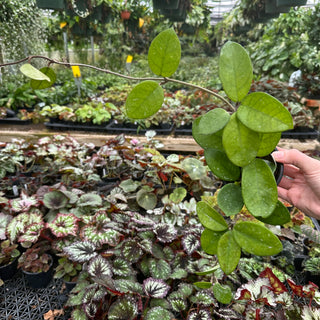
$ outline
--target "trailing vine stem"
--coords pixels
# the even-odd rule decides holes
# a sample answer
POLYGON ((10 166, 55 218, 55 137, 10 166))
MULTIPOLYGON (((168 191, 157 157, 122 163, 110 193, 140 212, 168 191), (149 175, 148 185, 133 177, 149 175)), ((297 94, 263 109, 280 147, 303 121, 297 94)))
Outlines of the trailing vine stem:
POLYGON ((39 55, 33 55, 16 61, 0 64, 0 68, 8 66, 22 63, 26 61, 30 61, 33 59, 41 59, 49 61, 49 65, 54 64, 62 65, 67 67, 76 66, 82 67, 89 68, 102 72, 130 80, 137 81, 144 81, 149 80, 161 82, 160 84, 164 84, 170 82, 178 83, 179 84, 201 90, 210 94, 216 97, 225 103, 232 112, 235 112, 235 108, 229 101, 219 94, 209 89, 193 84, 183 81, 175 79, 165 77, 161 78, 157 77, 134 77, 126 75, 106 69, 101 68, 87 64, 78 63, 74 63, 59 61, 45 56, 39 55))

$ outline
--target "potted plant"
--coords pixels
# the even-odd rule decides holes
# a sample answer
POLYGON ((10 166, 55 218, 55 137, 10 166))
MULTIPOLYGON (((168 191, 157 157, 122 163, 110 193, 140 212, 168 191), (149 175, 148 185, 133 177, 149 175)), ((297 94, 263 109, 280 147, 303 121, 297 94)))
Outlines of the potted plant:
POLYGON ((7 238, 6 240, 2 240, 0 243, 0 279, 3 280, 7 280, 11 278, 16 273, 17 269, 17 258, 19 257, 20 253, 18 249, 18 244, 11 244, 9 240, 7 238))
POLYGON ((24 252, 21 255, 18 260, 18 269, 20 267, 29 286, 33 288, 42 288, 48 285, 52 278, 52 272, 53 258, 48 252, 51 248, 50 244, 45 240, 40 240, 34 244, 24 252))

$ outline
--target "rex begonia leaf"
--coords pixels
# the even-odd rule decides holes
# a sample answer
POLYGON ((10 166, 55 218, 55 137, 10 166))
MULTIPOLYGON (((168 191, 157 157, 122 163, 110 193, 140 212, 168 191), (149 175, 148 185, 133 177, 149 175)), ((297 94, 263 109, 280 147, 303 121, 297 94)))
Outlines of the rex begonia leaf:
POLYGON ((114 274, 122 277, 131 275, 134 273, 132 269, 130 264, 128 264, 128 262, 122 259, 118 258, 116 258, 113 262, 113 266, 112 270, 114 274))
POLYGON ((87 193, 82 195, 81 195, 77 203, 77 206, 80 207, 84 207, 88 206, 93 207, 98 207, 102 205, 102 199, 100 195, 93 193, 87 193))
POLYGON ((233 230, 234 237, 236 241, 242 249, 249 253, 260 256, 266 256, 273 255, 277 254, 282 251, 282 244, 278 237, 272 233, 269 229, 262 225, 254 222, 246 221, 237 223, 234 227, 233 230))
POLYGON ((122 254, 126 260, 132 263, 134 263, 138 261, 143 255, 143 251, 142 250, 138 245, 137 241, 133 240, 128 240, 122 243, 121 250, 122 254))
POLYGON ((241 183, 243 199, 246 206, 250 213, 255 216, 265 218, 269 216, 274 210, 276 206, 278 199, 278 194, 276 181, 270 168, 262 159, 256 159, 250 163, 250 164, 243 168, 241 183))
POLYGON ((160 306, 156 306, 148 310, 148 311, 145 317, 145 320, 160 320, 158 319, 166 320, 170 320, 174 319, 174 317, 172 313, 166 309, 160 306))
POLYGON ((61 213, 57 215, 53 221, 47 224, 48 227, 55 236, 60 237, 64 237, 68 235, 72 235, 76 236, 78 228, 78 218, 72 214, 61 214, 61 213))
POLYGON ((255 217, 259 220, 265 223, 272 225, 283 225, 291 221, 291 216, 288 209, 279 199, 274 210, 268 217, 264 218, 260 217, 255 217))
POLYGON ((171 242, 176 239, 177 235, 177 231, 174 226, 175 225, 164 223, 158 223, 154 229, 154 233, 156 234, 157 240, 158 240, 163 243, 171 242))
POLYGON ((30 84, 32 89, 36 90, 48 88, 52 86, 55 83, 56 79, 56 75, 53 69, 49 67, 44 67, 39 70, 41 72, 48 77, 49 77, 50 81, 46 80, 41 80, 31 79, 30 84))
POLYGON ((237 266, 240 259, 241 253, 241 249, 238 243, 235 241, 234 236, 234 232, 229 230, 221 236, 218 243, 217 254, 218 260, 221 268, 224 272, 227 275, 233 272, 237 266))
POLYGON ((171 298, 170 301, 171 306, 174 312, 180 312, 187 309, 188 305, 186 301, 182 298, 171 298))
POLYGON ((121 236, 121 235, 118 231, 111 228, 105 227, 107 228, 100 227, 102 228, 97 228, 97 226, 93 225, 86 225, 81 229, 81 233, 85 240, 95 243, 99 243, 101 245, 105 244, 109 244, 111 246, 115 246, 119 243, 121 236))
MULTIPOLYGON (((217 304, 212 291, 208 290, 201 290, 196 293, 196 295, 192 296, 190 299, 193 303, 205 306, 217 306, 217 304)), ((197 319, 196 317, 195 319, 197 319)))
POLYGON ((250 58, 247 52, 240 44, 230 41, 224 44, 221 50, 219 61, 219 76, 222 83, 223 88, 226 93, 231 100, 237 102, 242 100, 248 93, 251 86, 253 75, 253 70, 250 58))
POLYGON ((171 274, 171 268, 169 263, 164 260, 160 260, 151 258, 148 263, 149 265, 149 270, 152 277, 157 279, 161 279, 165 280, 169 278, 171 274))
POLYGON ((136 294, 143 295, 143 288, 141 284, 136 281, 127 279, 116 279, 114 282, 117 289, 119 291, 127 294, 130 293, 136 294))
POLYGON ((197 310, 193 310, 189 313, 188 320, 211 320, 212 318, 209 310, 205 309, 201 309, 197 310))
POLYGON ((217 149, 213 149, 209 148, 204 150, 204 155, 208 166, 214 175, 218 177, 220 179, 227 181, 234 181, 239 179, 240 177, 240 168, 236 165, 230 161, 228 157, 224 151, 217 149))
POLYGON ((266 93, 262 92, 253 92, 246 97, 241 103, 240 107, 238 108, 237 115, 240 121, 246 126, 252 130, 263 133, 281 132, 286 130, 293 129, 293 120, 291 115, 287 108, 285 108, 281 102, 272 96, 266 93))
POLYGON ((13 217, 11 215, 0 212, 0 240, 5 240, 6 238, 6 228, 9 223, 12 219, 13 217))
POLYGON ((223 212, 225 215, 229 216, 234 215, 240 212, 244 204, 240 185, 232 183, 230 183, 225 185, 219 190, 217 198, 217 202, 219 207, 223 212))
POLYGON ((150 68, 153 73, 159 76, 166 77, 170 77, 177 69, 179 65, 181 57, 181 49, 180 42, 178 38, 174 29, 170 28, 159 33, 153 40, 150 45, 148 52, 148 63, 150 68))
POLYGON ((200 243, 198 235, 197 235, 191 233, 184 235, 182 238, 182 244, 185 251, 190 255, 196 250, 200 247, 200 243))
POLYGON ((199 219, 201 223, 204 227, 214 231, 223 231, 227 229, 228 225, 222 216, 214 209, 207 203, 203 201, 199 201, 196 208, 199 219))
POLYGON ((160 279, 157 279, 150 277, 143 281, 143 288, 147 296, 154 298, 162 298, 166 297, 167 294, 170 289, 170 287, 167 283, 160 279))
POLYGON ((47 75, 40 71, 36 68, 31 65, 32 64, 27 63, 25 64, 24 64, 20 67, 20 71, 26 76, 32 79, 37 80, 44 80, 49 82, 49 84, 51 80, 50 79, 47 75))
POLYGON ((128 118, 135 119, 144 119, 149 117, 156 113, 162 106, 164 99, 164 94, 163 90, 157 82, 151 80, 147 80, 140 83, 134 87, 127 97, 125 106, 126 108, 126 114, 128 118))
POLYGON ((222 140, 223 146, 226 153, 231 162, 235 164, 236 166, 243 167, 250 163, 257 155, 260 145, 260 134, 250 129, 244 125, 239 121, 237 117, 237 113, 235 113, 231 116, 230 120, 226 126, 223 131, 222 140))
POLYGON ((46 193, 43 198, 43 202, 46 207, 50 209, 60 209, 66 207, 68 203, 68 198, 63 192, 59 191, 53 191, 46 193))
POLYGON ((64 248, 64 252, 68 255, 71 260, 75 261, 80 263, 87 262, 91 259, 97 256, 96 247, 92 242, 86 241, 79 241, 71 244, 71 245, 64 248))
POLYGON ((110 277, 112 276, 112 267, 109 261, 101 256, 100 254, 92 259, 91 260, 88 265, 88 269, 87 270, 89 274, 93 277, 95 277, 100 278, 105 276, 110 277))

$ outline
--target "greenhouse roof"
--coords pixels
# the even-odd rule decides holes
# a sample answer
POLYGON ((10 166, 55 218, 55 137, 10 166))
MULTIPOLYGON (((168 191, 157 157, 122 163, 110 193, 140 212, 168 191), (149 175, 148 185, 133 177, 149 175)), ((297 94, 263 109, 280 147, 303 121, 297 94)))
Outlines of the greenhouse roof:
MULTIPOLYGON (((206 3, 211 8, 211 24, 214 25, 223 19, 224 14, 230 12, 237 2, 241 1, 239 0, 210 0, 206 3)), ((311 7, 315 5, 317 3, 319 3, 319 0, 308 0, 306 6, 311 7)))

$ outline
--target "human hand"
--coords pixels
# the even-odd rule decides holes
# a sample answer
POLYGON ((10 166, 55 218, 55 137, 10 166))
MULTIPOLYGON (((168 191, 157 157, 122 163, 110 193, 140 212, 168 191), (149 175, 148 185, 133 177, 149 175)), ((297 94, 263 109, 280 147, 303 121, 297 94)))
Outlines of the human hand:
POLYGON ((278 148, 279 151, 275 151, 272 155, 276 161, 284 164, 284 175, 278 186, 278 193, 280 198, 292 204, 306 214, 317 219, 320 219, 320 161, 312 158, 295 149, 287 150, 278 148))

